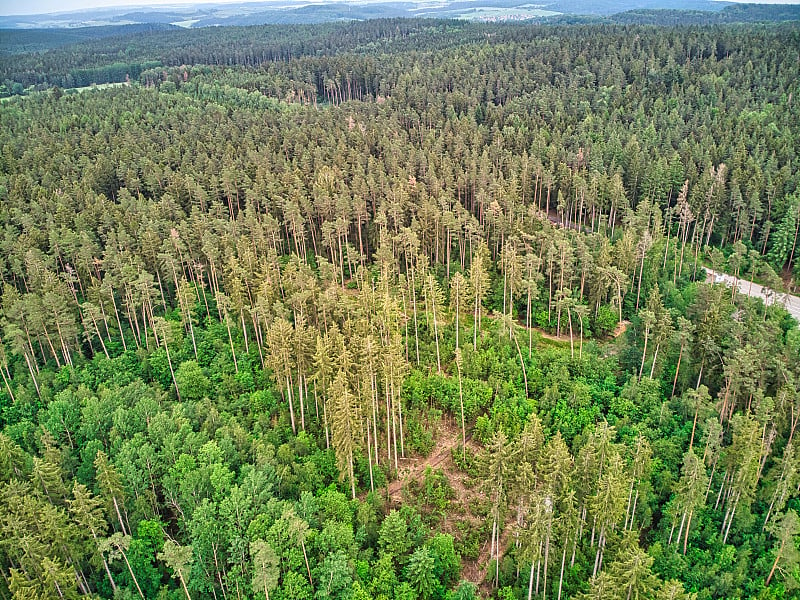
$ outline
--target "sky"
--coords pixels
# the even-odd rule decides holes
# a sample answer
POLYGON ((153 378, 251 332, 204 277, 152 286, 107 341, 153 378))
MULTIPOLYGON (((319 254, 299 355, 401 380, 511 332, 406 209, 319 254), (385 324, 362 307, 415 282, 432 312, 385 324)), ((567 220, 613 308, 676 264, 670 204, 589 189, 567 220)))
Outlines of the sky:
MULTIPOLYGON (((166 6, 180 4, 199 4, 204 0, 26 0, 0 0, 0 15, 29 14, 39 14, 70 11, 97 7, 120 6, 146 6, 159 5, 166 6)), ((800 0, 732 0, 736 1, 766 4, 800 4, 800 0)), ((248 0, 213 0, 217 2, 245 2, 248 0)))
MULTIPOLYGON (((165 6, 184 4, 201 4, 204 0, 26 0, 0 0, 0 15, 29 14, 41 14, 72 11, 90 8, 120 6, 152 6, 156 5, 165 6)), ((249 0, 213 0, 214 3, 225 2, 245 3, 249 0)))

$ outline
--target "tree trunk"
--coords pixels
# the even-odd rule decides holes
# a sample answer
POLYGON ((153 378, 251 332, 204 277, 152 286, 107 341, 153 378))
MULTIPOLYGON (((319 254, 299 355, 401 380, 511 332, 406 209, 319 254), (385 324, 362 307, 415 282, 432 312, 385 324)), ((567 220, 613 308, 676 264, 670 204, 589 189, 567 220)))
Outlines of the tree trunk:
POLYGON ((310 584, 313 589, 313 580, 311 574, 309 563, 307 556, 306 548, 302 537, 300 541, 301 542, 301 546, 306 566, 310 584))
POLYGON ((127 566, 129 572, 142 599, 144 600, 145 597, 136 578, 131 566, 125 553, 122 549, 118 547, 118 549, 122 555, 127 566))
POLYGON ((533 591, 534 571, 534 561, 531 561, 530 574, 529 578, 528 593, 528 600, 532 600, 533 591))
POLYGON ((657 357, 659 351, 660 345, 661 344, 657 343, 654 353, 653 360, 651 366, 649 377, 652 379, 653 378, 657 357))
POLYGON ((570 336, 570 340, 571 358, 575 359, 574 358, 574 342, 573 329, 570 309, 567 306, 568 320, 570 336))
POLYGON ((417 308, 416 303, 416 290, 414 282, 414 272, 412 266, 411 275, 411 288, 409 291, 411 296, 413 315, 416 359, 417 367, 420 363, 418 331, 417 308))
POLYGON ((191 600, 191 596, 190 595, 184 578, 182 573, 179 570, 179 578, 181 582, 182 586, 187 598, 187 600, 191 600))
POLYGON ((691 523, 693 515, 693 510, 689 512, 688 519, 685 532, 683 546, 683 554, 685 555, 687 551, 688 539, 691 523))
POLYGON ((367 452, 368 462, 370 481, 370 491, 374 493, 374 485, 372 463, 371 433, 370 428, 370 420, 371 419, 367 418, 367 452))
POLYGON ((303 378, 302 373, 298 373, 298 398, 300 410, 301 422, 301 430, 305 432, 305 412, 304 408, 303 395, 304 386, 303 385, 303 378))
POLYGON ((172 380, 176 391, 176 395, 179 402, 181 401, 180 393, 178 387, 177 381, 176 380, 169 350, 167 341, 165 338, 164 343, 165 349, 172 380))
POLYGON ((544 570, 543 575, 543 580, 542 599, 545 600, 546 598, 547 580, 549 557, 549 552, 550 540, 552 521, 552 516, 548 522, 548 529, 547 536, 545 542, 544 570))
POLYGON ((353 461, 352 448, 349 452, 349 472, 351 484, 352 499, 355 500, 356 496, 355 485, 354 470, 353 461))
POLYGON ((434 334, 436 350, 437 360, 437 370, 438 374, 442 374, 441 365, 439 341, 438 326, 436 311, 436 303, 434 295, 433 282, 432 279, 429 284, 431 295, 431 305, 433 314, 434 328, 434 334))
POLYGON ((771 579, 773 576, 782 555, 785 543, 785 540, 782 542, 770 572, 765 582, 765 586, 769 586, 771 579))
POLYGON ((636 311, 638 312, 639 308, 640 296, 642 282, 644 261, 645 259, 646 253, 643 248, 642 256, 638 281, 637 288, 636 311))
POLYGON ((639 372, 638 376, 638 380, 640 380, 642 375, 644 365, 646 357, 648 341, 649 333, 649 327, 646 327, 645 332, 644 345, 642 358, 639 372))
POLYGON ((226 310, 224 318, 226 325, 232 357, 234 364, 236 374, 238 374, 238 365, 235 352, 229 320, 228 315, 226 310))
MULTIPOLYGON (((460 309, 459 302, 460 290, 456 290, 456 303, 455 326, 455 335, 456 339, 455 343, 455 347, 458 348, 460 347, 459 340, 459 315, 460 309)), ((449 268, 449 261, 448 263, 448 270, 449 268)))
POLYGON ((286 389, 286 393, 290 411, 290 419, 293 432, 296 436, 297 431, 296 426, 294 410, 292 399, 292 387, 288 373, 285 375, 286 389))
POLYGON ((521 350, 515 335, 513 337, 520 361, 524 379, 525 390, 526 394, 526 399, 529 395, 528 388, 528 383, 526 370, 521 350))
POLYGON ((558 600, 561 600, 562 591, 563 583, 563 579, 565 568, 566 556, 567 548, 566 539, 562 551, 562 557, 560 573, 559 579, 558 596, 558 600))
POLYGON ((674 397, 678 376, 681 362, 682 354, 684 347, 683 342, 680 347, 678 360, 677 362, 676 371, 673 383, 672 393, 671 394, 671 398, 674 397))

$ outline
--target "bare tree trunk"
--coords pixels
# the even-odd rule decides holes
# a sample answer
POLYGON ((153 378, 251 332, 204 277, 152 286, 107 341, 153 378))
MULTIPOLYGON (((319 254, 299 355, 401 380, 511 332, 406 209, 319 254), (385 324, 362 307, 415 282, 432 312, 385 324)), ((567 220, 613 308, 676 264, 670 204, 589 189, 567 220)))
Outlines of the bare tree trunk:
POLYGON ((785 543, 785 540, 782 542, 770 572, 765 582, 765 586, 769 586, 771 579, 773 576, 782 555, 785 543))
POLYGON ((672 393, 671 394, 671 398, 674 397, 678 376, 684 347, 683 342, 680 347, 678 360, 677 362, 676 371, 673 383, 672 393))

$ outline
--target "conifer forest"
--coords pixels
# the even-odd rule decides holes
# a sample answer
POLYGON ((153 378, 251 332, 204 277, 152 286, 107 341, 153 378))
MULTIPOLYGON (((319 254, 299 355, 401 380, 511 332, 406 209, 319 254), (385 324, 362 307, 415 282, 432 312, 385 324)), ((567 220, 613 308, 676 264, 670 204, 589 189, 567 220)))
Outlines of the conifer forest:
POLYGON ((800 328, 784 305, 800 279, 800 27, 797 23, 701 25, 484 24, 442 20, 391 19, 349 23, 141 31, 0 58, 0 418, 0 599, 235 600, 682 600, 798 598, 800 580, 800 328), (727 273, 739 286, 724 286, 713 273, 727 273))

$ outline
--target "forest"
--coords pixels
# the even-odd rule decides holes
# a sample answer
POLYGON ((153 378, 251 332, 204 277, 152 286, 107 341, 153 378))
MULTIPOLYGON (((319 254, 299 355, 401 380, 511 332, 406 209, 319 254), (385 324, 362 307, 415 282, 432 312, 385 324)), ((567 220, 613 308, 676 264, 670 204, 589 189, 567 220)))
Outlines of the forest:
POLYGON ((23 89, 0 104, 0 599, 422 600, 643 599, 680 600, 796 598, 800 587, 800 460, 794 435, 800 419, 800 329, 780 300, 797 282, 800 221, 800 29, 793 23, 662 27, 631 25, 483 25, 431 20, 381 20, 359 23, 142 32, 0 59, 3 85, 23 89), (706 279, 708 268, 779 291, 763 300, 706 279))

